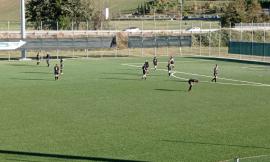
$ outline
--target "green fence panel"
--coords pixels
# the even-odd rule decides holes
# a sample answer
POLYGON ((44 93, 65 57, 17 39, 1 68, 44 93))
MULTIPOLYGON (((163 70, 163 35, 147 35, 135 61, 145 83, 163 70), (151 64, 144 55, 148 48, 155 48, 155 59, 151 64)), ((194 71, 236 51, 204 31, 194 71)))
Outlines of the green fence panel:
POLYGON ((270 56, 270 43, 266 43, 252 42, 244 42, 230 41, 229 44, 229 53, 232 54, 252 55, 259 56, 270 56))
POLYGON ((191 36, 165 36, 149 37, 133 36, 129 36, 128 41, 128 47, 131 48, 151 48, 158 47, 156 48, 163 47, 174 46, 181 47, 185 46, 190 47, 192 43, 191 36))

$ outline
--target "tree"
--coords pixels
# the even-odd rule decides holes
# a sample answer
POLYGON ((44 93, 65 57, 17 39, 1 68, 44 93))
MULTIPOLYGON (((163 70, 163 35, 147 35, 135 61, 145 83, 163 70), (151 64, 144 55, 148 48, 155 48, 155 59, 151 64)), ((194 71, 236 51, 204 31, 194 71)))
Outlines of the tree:
POLYGON ((246 22, 247 18, 246 14, 246 10, 247 4, 245 0, 237 0, 234 2, 229 3, 229 4, 225 13, 221 18, 221 19, 222 26, 226 26, 228 27, 231 23, 234 26, 235 23, 246 22))
POLYGON ((249 14, 247 15, 248 19, 252 22, 257 23, 262 21, 262 8, 259 2, 257 1, 259 0, 252 0, 248 5, 247 10, 249 14))
POLYGON ((231 3, 230 3, 221 19, 222 26, 230 26, 230 22, 231 23, 233 27, 235 23, 239 23, 244 22, 250 23, 254 22, 257 23, 267 21, 269 21, 269 16, 263 14, 262 8, 258 0, 236 0, 235 2, 231 3))
POLYGON ((29 0, 27 4, 26 5, 26 15, 27 21, 32 23, 35 29, 39 28, 41 21, 42 23, 43 29, 55 29, 58 27, 60 29, 66 29, 70 27, 72 21, 73 22, 75 23, 75 27, 78 28, 81 21, 86 21, 90 19, 93 14, 93 10, 90 6, 91 0, 29 0), (58 22, 58 26, 57 27, 57 22, 58 22))

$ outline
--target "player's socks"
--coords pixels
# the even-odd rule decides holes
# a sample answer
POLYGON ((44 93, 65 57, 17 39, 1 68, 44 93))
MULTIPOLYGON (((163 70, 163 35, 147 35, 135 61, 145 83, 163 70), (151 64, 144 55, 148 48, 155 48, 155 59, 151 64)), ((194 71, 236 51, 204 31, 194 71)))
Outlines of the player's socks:
POLYGON ((189 89, 187 90, 190 91, 191 91, 192 86, 190 85, 189 89))

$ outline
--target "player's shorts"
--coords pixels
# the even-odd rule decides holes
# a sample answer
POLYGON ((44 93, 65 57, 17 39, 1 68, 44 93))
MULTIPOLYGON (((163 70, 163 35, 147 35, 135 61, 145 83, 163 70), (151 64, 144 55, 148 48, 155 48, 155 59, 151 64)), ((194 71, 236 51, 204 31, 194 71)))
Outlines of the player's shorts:
POLYGON ((146 70, 143 70, 143 75, 147 74, 146 73, 146 70))

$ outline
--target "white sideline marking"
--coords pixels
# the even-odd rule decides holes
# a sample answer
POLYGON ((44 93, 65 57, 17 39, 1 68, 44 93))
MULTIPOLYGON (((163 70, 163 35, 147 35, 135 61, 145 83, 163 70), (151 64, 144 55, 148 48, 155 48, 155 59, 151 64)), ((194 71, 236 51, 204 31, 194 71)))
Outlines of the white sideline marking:
MULTIPOLYGON (((211 60, 206 60, 194 61, 191 60, 187 61, 176 61, 180 63, 185 63, 198 62, 211 62, 211 60)), ((127 63, 128 65, 137 64, 143 64, 141 63, 127 63)), ((160 63, 169 63, 167 62, 157 62, 160 63)), ((123 65, 123 64, 122 63, 122 65, 123 65)))
MULTIPOLYGON (((217 82, 204 81, 200 81, 198 82, 209 83, 216 84, 227 85, 242 86, 264 86, 264 85, 250 84, 243 84, 231 83, 217 82)), ((172 76, 178 79, 185 80, 189 81, 188 80, 190 79, 186 78, 178 77, 173 74, 175 73, 172 73, 172 76)))
POLYGON ((246 67, 240 67, 243 69, 247 69, 260 70, 270 70, 270 68, 269 68, 262 66, 248 66, 246 67))
MULTIPOLYGON (((229 85, 240 86, 263 86, 270 87, 270 85, 268 84, 254 82, 239 80, 227 78, 219 78, 217 79, 224 80, 238 82, 240 82, 244 84, 234 83, 229 83, 219 82, 215 82, 215 84, 229 85)), ((187 78, 183 78, 175 76, 174 74, 178 73, 183 74, 191 75, 195 76, 199 76, 204 77, 211 78, 214 76, 203 75, 201 74, 191 73, 176 71, 175 70, 173 74, 172 72, 172 76, 175 78, 184 80, 188 80, 187 78)), ((142 66, 134 65, 132 64, 142 64, 140 63, 126 63, 121 65, 127 66, 134 67, 138 68, 142 66)), ((211 83, 213 82, 207 81, 199 81, 202 82, 207 83, 211 83)), ((162 71, 168 71, 165 69, 156 69, 162 71)))
MULTIPOLYGON (((242 159, 248 159, 257 158, 270 156, 270 155, 259 155, 255 156, 253 156, 240 158, 238 159, 242 160, 240 159, 244 160, 242 159)), ((230 159, 221 161, 219 162, 227 162, 232 160, 234 159, 230 159)))

